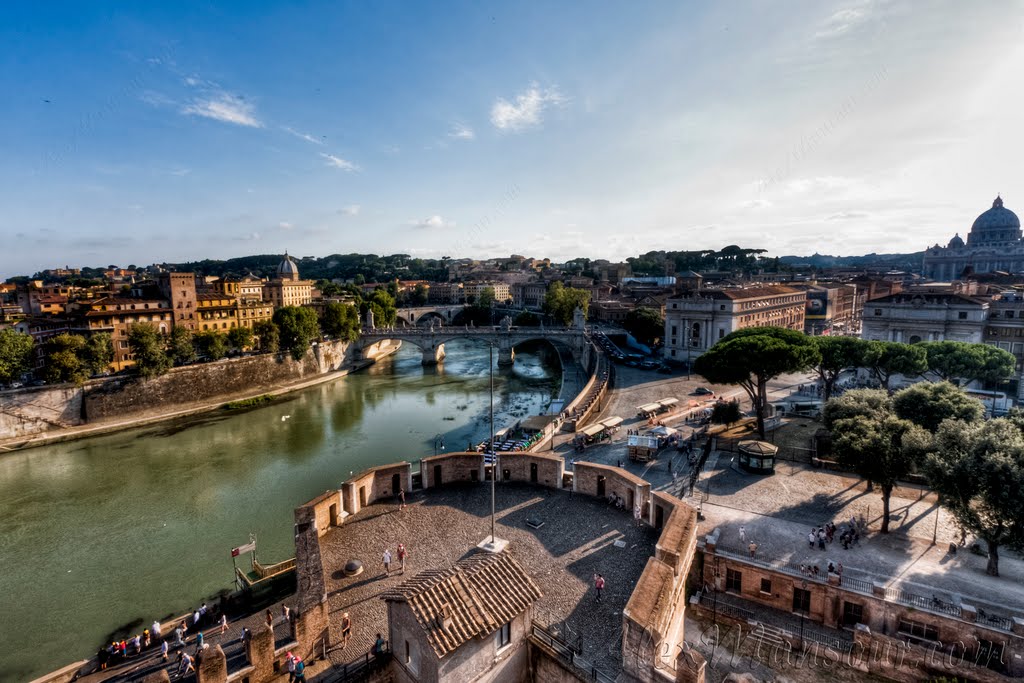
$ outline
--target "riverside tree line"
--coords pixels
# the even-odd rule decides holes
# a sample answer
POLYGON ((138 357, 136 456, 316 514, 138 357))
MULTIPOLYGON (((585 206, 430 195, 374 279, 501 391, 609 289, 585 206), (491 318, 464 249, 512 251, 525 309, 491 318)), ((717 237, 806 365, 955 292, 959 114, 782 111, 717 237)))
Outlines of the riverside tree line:
POLYGON ((694 370, 712 383, 740 385, 751 400, 760 435, 764 437, 768 382, 782 374, 813 371, 823 385, 824 422, 831 435, 832 451, 841 465, 853 471, 881 492, 883 506, 881 532, 888 533, 891 495, 898 481, 916 473, 923 476, 965 535, 970 533, 986 543, 988 554, 987 574, 998 576, 999 548, 1024 550, 1024 428, 1024 411, 1013 409, 1004 417, 985 420, 985 405, 962 390, 971 381, 993 386, 1013 376, 1017 364, 1013 355, 992 345, 945 341, 908 344, 843 337, 809 337, 797 331, 771 327, 740 330, 729 335, 696 360, 694 370), (880 389, 854 389, 834 399, 832 395, 842 371, 864 368, 876 381, 880 389), (897 376, 927 380, 894 392, 891 381, 897 376))

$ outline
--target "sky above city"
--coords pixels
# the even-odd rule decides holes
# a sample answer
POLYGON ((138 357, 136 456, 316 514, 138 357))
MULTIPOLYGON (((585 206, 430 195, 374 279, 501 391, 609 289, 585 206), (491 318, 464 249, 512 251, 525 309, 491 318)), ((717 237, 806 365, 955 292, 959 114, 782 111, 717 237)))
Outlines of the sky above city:
POLYGON ((144 3, 96 2, 5 3, 0 10, 0 83, 4 124, 0 137, 0 278, 60 266, 138 265, 259 254, 323 255, 353 252, 484 258, 514 253, 560 260, 581 256, 618 260, 651 250, 694 250, 737 244, 774 254, 855 254, 917 251, 965 232, 1000 192, 1008 208, 1024 213, 1024 139, 1019 122, 1024 106, 1024 2, 903 1, 690 3, 676 2, 465 2, 144 3))

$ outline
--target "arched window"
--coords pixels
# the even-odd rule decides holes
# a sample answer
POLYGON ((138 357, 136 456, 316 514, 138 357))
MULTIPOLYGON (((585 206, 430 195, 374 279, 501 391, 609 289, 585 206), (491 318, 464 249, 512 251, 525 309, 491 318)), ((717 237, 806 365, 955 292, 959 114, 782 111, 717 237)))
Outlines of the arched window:
POLYGON ((921 342, 922 340, 920 336, 916 335, 912 335, 908 340, 910 344, 916 344, 921 342))

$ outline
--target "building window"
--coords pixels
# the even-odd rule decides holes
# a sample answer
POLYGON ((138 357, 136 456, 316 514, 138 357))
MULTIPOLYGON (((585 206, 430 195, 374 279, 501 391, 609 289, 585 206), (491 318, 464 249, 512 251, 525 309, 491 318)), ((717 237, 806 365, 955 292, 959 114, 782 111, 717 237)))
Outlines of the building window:
POLYGON ((863 623, 863 605, 846 601, 844 601, 843 616, 843 625, 848 626, 855 626, 856 624, 863 623))
POLYGON ((511 641, 511 622, 507 622, 501 626, 497 633, 497 647, 499 650, 510 645, 511 641))
POLYGON ((677 326, 672 324, 671 329, 671 336, 675 337, 676 335, 677 337, 677 326))
POLYGON ((1014 318, 1014 312, 1015 311, 1009 310, 1005 312, 1005 317, 1008 318, 1014 318))
POLYGON ((793 596, 793 612, 802 612, 806 614, 810 612, 810 591, 803 589, 794 587, 793 596))
POLYGON ((874 315, 877 316, 881 316, 882 314, 882 309, 876 308, 874 310, 874 315))
POLYGON ((727 569, 726 576, 726 590, 728 591, 741 592, 742 578, 742 573, 739 571, 731 569, 727 569))
POLYGON ((760 592, 766 594, 771 594, 772 590, 771 580, 766 578, 762 578, 760 582, 760 592))
POLYGON ((726 310, 726 306, 723 304, 721 304, 719 309, 720 311, 724 311, 726 310))
POLYGON ((898 624, 898 633, 915 638, 931 641, 939 641, 937 627, 920 622, 901 618, 898 624))
POLYGON ((718 339, 720 340, 724 338, 725 334, 724 329, 719 329, 718 332, 718 339))
POLYGON ((958 312, 958 319, 962 320, 966 320, 967 318, 967 312, 963 311, 959 311, 961 312, 958 312))

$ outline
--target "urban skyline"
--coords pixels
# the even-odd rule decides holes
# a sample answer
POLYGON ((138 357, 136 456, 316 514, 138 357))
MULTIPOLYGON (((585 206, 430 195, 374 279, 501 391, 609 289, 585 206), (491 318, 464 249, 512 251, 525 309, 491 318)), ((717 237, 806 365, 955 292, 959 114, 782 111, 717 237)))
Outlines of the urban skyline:
POLYGON ((781 12, 749 4, 741 10, 663 4, 643 12, 610 4, 582 9, 531 6, 486 10, 462 4, 436 9, 311 6, 224 14, 209 6, 115 11, 109 6, 8 8, 3 35, 12 66, 0 78, 12 94, 0 168, 6 211, 0 233, 17 248, 0 255, 0 272, 8 276, 71 263, 148 263, 253 253, 325 254, 359 252, 484 258, 526 252, 564 259, 584 255, 615 260, 646 251, 715 248, 731 243, 767 249, 769 255, 915 252, 960 231, 1001 192, 1009 208, 1019 206, 1012 182, 1022 140, 1007 135, 1017 94, 1005 86, 1022 62, 1020 3, 969 7, 947 2, 917 13, 911 5, 864 1, 823 6, 807 3, 781 12))

